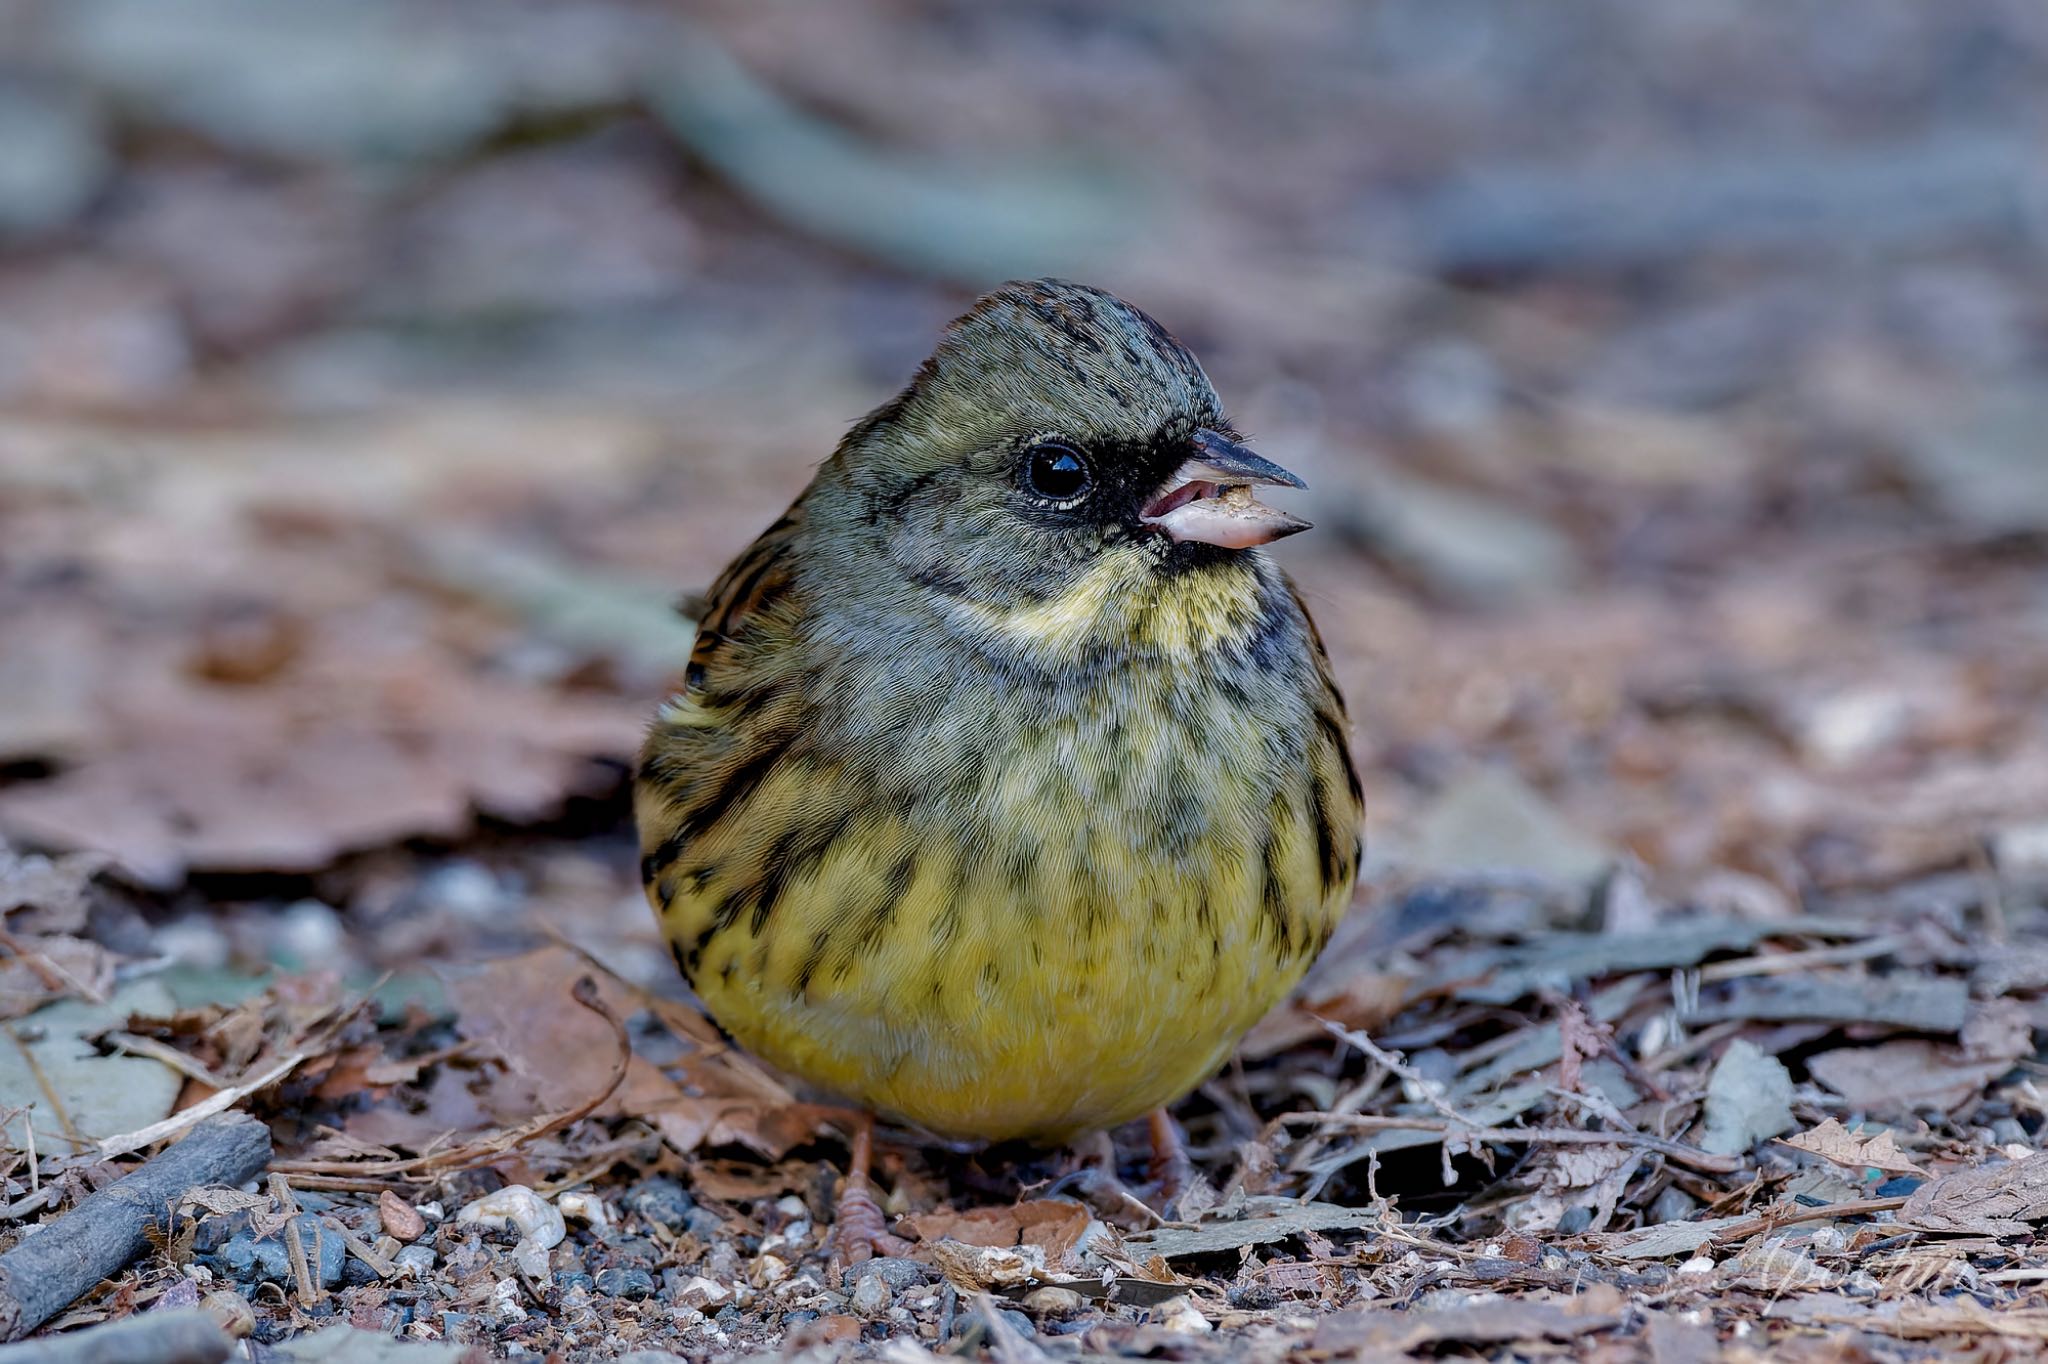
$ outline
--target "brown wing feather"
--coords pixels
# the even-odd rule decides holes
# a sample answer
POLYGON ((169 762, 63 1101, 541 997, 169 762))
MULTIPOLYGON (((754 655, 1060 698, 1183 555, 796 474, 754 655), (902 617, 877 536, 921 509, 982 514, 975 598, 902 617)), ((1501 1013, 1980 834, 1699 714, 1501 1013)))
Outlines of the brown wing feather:
POLYGON ((796 737, 794 700, 785 686, 787 670, 777 662, 787 651, 775 647, 782 632, 770 626, 775 617, 786 617, 794 605, 793 547, 805 520, 801 502, 766 530, 716 580, 706 595, 682 690, 655 722, 643 746, 636 790, 643 849, 642 877, 663 901, 672 893, 661 880, 697 837, 749 797, 796 737))

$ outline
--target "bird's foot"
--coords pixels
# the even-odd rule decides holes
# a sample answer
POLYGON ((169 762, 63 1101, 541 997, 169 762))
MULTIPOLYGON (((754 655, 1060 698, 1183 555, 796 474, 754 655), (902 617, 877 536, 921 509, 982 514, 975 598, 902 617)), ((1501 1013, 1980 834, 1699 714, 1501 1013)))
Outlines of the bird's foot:
POLYGON ((828 1239, 829 1267, 836 1278, 852 1265, 867 1261, 876 1255, 903 1256, 913 1250, 911 1243, 889 1232, 883 1211, 875 1197, 872 1185, 865 1173, 851 1173, 847 1178, 835 1202, 834 1223, 828 1239))
POLYGON ((828 1238, 828 1271, 833 1281, 838 1281, 849 1266, 869 1260, 878 1253, 887 1256, 906 1255, 912 1248, 909 1242, 888 1232, 885 1215, 876 1199, 869 1173, 872 1161, 873 1119, 867 1113, 852 1114, 848 1172, 835 1202, 833 1227, 828 1238))
POLYGON ((1198 1178, 1179 1125, 1163 1107, 1149 1114, 1148 1124, 1152 1150, 1148 1171, 1150 1180, 1146 1202, 1170 1220, 1176 1216, 1181 1199, 1198 1178))

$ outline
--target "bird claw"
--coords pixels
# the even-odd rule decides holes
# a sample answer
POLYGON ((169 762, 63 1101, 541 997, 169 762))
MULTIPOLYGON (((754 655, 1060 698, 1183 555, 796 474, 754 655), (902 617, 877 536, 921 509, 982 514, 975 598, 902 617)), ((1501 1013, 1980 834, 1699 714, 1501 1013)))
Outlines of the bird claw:
POLYGON ((900 1256, 908 1254, 912 1248, 911 1243, 888 1232, 885 1216, 874 1195, 871 1183, 864 1175, 854 1174, 847 1178, 835 1203, 834 1224, 828 1238, 829 1254, 828 1267, 834 1279, 840 1278, 848 1268, 877 1256, 900 1256))

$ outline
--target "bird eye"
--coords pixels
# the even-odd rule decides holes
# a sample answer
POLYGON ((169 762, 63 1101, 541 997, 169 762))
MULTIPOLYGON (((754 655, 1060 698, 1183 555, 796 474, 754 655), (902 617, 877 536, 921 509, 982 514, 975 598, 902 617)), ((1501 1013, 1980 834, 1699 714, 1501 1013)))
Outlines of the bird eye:
POLYGON ((1022 479, 1028 491, 1053 501, 1068 502, 1084 496, 1092 486, 1092 477, 1086 462, 1078 452, 1063 444, 1047 442, 1033 446, 1026 452, 1022 479))

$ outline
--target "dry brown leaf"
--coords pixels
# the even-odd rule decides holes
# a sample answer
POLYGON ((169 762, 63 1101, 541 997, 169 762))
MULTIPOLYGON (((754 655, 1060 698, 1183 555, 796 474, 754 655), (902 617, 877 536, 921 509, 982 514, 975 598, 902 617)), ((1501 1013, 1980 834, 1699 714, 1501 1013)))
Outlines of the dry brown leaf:
POLYGON ((1921 1039, 1904 1039, 1871 1046, 1841 1048, 1811 1056, 1806 1064, 1813 1077, 1857 1109, 1879 1116, 1903 1116, 1925 1107, 1948 1111, 1960 1107, 2012 1067, 2012 1059, 1966 1060, 1960 1050, 1921 1039))
POLYGON ((1896 1216, 1899 1224, 1927 1231, 1998 1236, 2027 1234, 2032 1223, 2048 1220, 2048 1153, 2037 1153, 2015 1162, 1982 1166, 1949 1174, 1924 1184, 1911 1195, 1896 1216))
POLYGON ((969 1292, 1014 1288, 1042 1282, 1048 1277, 1044 1252, 1037 1246, 1003 1247, 976 1245, 953 1240, 941 1240, 927 1244, 925 1251, 947 1280, 960 1290, 969 1292))
POLYGON ((1093 1220, 1085 1207, 1065 1200, 1031 1200, 1007 1207, 942 1210, 909 1218, 920 1239, 927 1242, 954 1241, 974 1246, 999 1247, 1035 1246, 1043 1252, 1045 1266, 1056 1271, 1068 1267, 1065 1261, 1093 1220))
MULTIPOLYGON (((589 1096, 599 1085, 611 1065, 610 1031, 604 1019, 576 1004, 570 994, 577 980, 591 973, 587 960, 566 948, 550 946, 513 957, 438 968, 456 1015, 457 1033, 475 1044, 474 1055, 502 1060, 506 1069, 478 1087, 478 1101, 496 1122, 519 1122, 535 1113, 568 1107, 589 1096)), ((599 981, 599 993, 615 1011, 632 1012, 624 989, 607 977, 599 981)))
POLYGON ((1860 1172, 1863 1168, 1873 1168, 1892 1174, 1925 1174, 1924 1170, 1899 1149, 1892 1133, 1886 1130, 1873 1137, 1861 1137, 1848 1131, 1839 1121, 1830 1117, 1814 1128, 1790 1137, 1776 1138, 1781 1143, 1823 1158, 1839 1166, 1860 1172))
POLYGON ((15 940, 10 955, 0 960, 0 1020, 23 1016, 57 999, 69 997, 104 1000, 113 992, 116 958, 102 946, 85 939, 61 934, 15 940))

